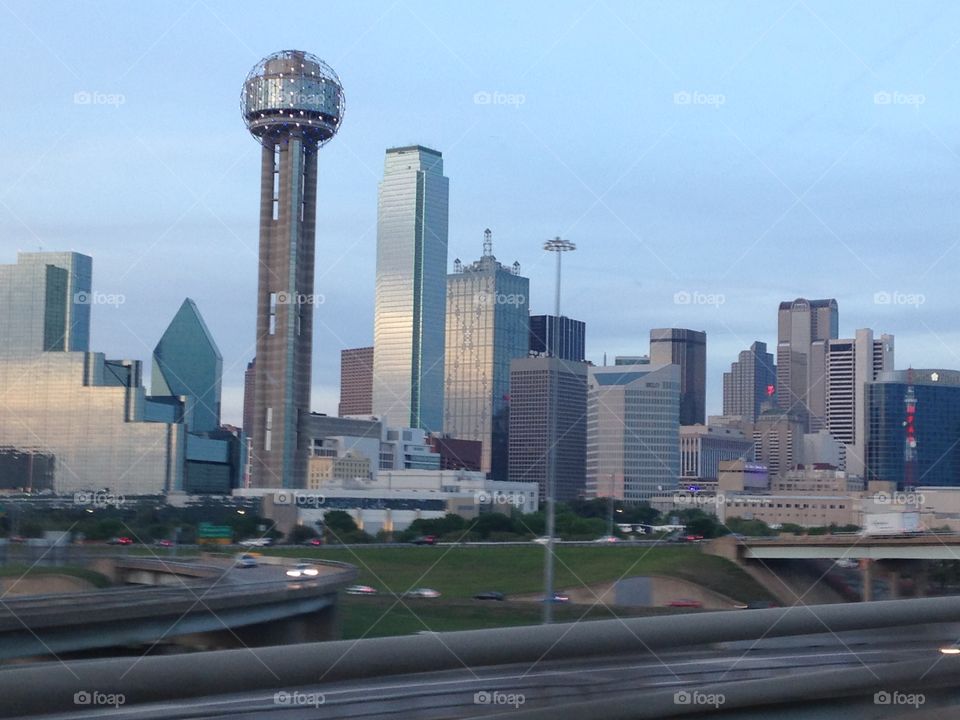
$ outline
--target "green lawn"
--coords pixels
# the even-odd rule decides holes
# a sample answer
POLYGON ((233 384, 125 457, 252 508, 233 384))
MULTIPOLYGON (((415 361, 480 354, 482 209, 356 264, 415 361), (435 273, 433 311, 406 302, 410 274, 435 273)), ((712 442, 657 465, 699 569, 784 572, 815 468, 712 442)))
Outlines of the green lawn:
MULTIPOLYGON (((455 547, 341 548, 334 546, 319 548, 269 548, 265 552, 296 557, 332 559, 350 563, 360 568, 360 583, 372 585, 382 592, 403 592, 413 587, 426 586, 441 590, 445 599, 466 599, 480 591, 495 590, 509 594, 535 593, 542 590, 544 548, 533 545, 527 547, 455 547)), ((692 581, 737 600, 772 599, 767 591, 735 564, 718 557, 704 554, 695 546, 634 547, 560 547, 556 550, 555 583, 556 588, 571 588, 611 581, 623 577, 652 574, 672 576, 692 581)))
POLYGON ((0 565, 0 577, 13 577, 45 575, 55 574, 73 576, 88 581, 99 589, 111 586, 110 579, 100 573, 82 567, 70 566, 55 567, 51 566, 31 566, 14 564, 12 565, 0 565))

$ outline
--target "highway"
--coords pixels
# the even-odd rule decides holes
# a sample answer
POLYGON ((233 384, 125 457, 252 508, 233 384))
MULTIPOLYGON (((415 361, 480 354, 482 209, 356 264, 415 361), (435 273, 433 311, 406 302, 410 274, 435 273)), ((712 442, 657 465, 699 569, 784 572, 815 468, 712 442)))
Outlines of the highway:
MULTIPOLYGON (((788 683, 801 672, 877 669, 899 662, 915 666, 917 677, 940 660, 938 645, 955 640, 957 628, 929 626, 924 632, 913 631, 899 639, 896 632, 885 634, 859 631, 838 636, 807 636, 766 640, 756 644, 752 641, 649 654, 529 663, 324 683, 277 690, 191 698, 181 701, 93 708, 43 717, 53 720, 72 718, 109 718, 121 720, 268 718, 299 720, 318 718, 420 718, 427 720, 497 716, 520 717, 525 713, 549 706, 558 718, 568 717, 561 708, 575 703, 605 700, 634 693, 699 693, 708 699, 718 684, 759 679, 777 687, 788 683)), ((956 666, 953 672, 960 672, 960 658, 944 658, 940 670, 956 666)), ((638 704, 635 717, 658 717, 645 712, 638 704)), ((846 718, 868 717, 847 712, 846 718)), ((701 708, 706 717, 715 708, 701 708)), ((691 709, 677 704, 678 712, 691 709)))

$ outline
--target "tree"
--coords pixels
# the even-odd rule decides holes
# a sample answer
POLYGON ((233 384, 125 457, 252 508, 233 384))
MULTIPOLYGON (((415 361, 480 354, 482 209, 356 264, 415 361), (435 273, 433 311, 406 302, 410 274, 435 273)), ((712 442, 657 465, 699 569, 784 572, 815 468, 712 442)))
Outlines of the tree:
POLYGON ((296 525, 289 534, 289 541, 294 544, 300 544, 318 536, 317 530, 308 525, 296 525))
POLYGON ((350 514, 341 510, 332 510, 325 513, 324 518, 324 524, 328 532, 334 535, 339 535, 354 532, 358 529, 354 520, 350 514))

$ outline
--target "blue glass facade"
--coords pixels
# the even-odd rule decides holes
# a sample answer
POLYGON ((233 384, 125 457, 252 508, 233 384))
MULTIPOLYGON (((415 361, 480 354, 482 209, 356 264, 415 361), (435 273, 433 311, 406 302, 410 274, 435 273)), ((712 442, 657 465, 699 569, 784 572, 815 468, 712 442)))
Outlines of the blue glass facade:
POLYGON ((948 370, 914 370, 881 373, 877 381, 867 384, 868 419, 866 445, 866 476, 868 480, 896 481, 901 488, 906 481, 906 400, 908 388, 912 386, 916 400, 915 422, 916 462, 913 481, 917 485, 944 486, 960 486, 960 372, 948 370))

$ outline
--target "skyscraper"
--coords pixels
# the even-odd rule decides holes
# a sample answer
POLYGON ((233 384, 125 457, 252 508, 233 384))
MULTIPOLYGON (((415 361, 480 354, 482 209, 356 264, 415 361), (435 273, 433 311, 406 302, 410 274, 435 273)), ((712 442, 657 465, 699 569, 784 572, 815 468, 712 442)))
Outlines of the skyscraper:
POLYGON ((585 358, 585 323, 565 316, 547 315, 534 315, 529 318, 530 332, 529 344, 531 354, 535 356, 548 356, 576 362, 583 362, 585 358))
POLYGON ((494 480, 507 480, 508 406, 511 359, 527 357, 529 346, 529 280, 519 274, 519 264, 508 267, 498 262, 492 252, 491 230, 485 230, 483 256, 467 267, 455 262, 455 272, 447 277, 447 294, 444 431, 453 438, 481 441, 481 471, 491 473, 494 480))
POLYGON ((341 416, 366 415, 372 415, 373 357, 374 347, 364 347, 341 350, 340 400, 337 414, 341 416))
POLYGON ((273 53, 255 66, 245 79, 241 110, 248 129, 261 143, 260 239, 256 337, 255 398, 251 439, 251 483, 258 487, 306 487, 307 440, 303 423, 310 412, 310 400, 318 148, 330 140, 339 128, 344 108, 343 91, 337 74, 320 59, 303 51, 290 50, 273 53))
POLYGON ((768 352, 765 343, 757 341, 751 344, 750 348, 739 353, 738 360, 731 364, 731 371, 723 374, 723 416, 738 416, 749 422, 755 421, 763 409, 764 404, 773 404, 776 384, 776 371, 772 354, 768 352))
POLYGON ((585 494, 587 364, 548 357, 515 359, 511 361, 509 437, 509 481, 514 482, 535 482, 539 484, 541 498, 546 498, 547 480, 555 467, 555 497, 559 501, 577 499, 585 494))
POLYGON ((654 495, 676 489, 680 472, 680 453, 679 416, 681 385, 681 368, 677 364, 594 367, 589 368, 587 413, 586 480, 588 497, 612 497, 633 502, 648 500, 654 495))
POLYGON ((838 307, 835 299, 808 300, 800 298, 780 303, 778 314, 777 377, 777 402, 780 409, 798 416, 806 431, 816 431, 822 427, 823 401, 825 394, 825 369, 811 359, 811 345, 815 342, 838 338, 838 307))
POLYGON ((680 425, 705 424, 706 396, 706 332, 684 329, 666 328, 650 330, 650 362, 651 366, 673 364, 680 366, 680 425))
POLYGON ((846 472, 855 475, 862 475, 864 471, 865 445, 867 410, 866 385, 876 379, 880 373, 892 371, 894 367, 894 337, 886 334, 875 340, 872 329, 857 329, 855 338, 826 340, 821 343, 826 356, 825 425, 832 436, 846 447, 846 472))
POLYGON ((243 430, 249 441, 249 437, 252 432, 255 402, 255 369, 256 357, 247 364, 244 377, 243 416, 242 415, 243 430))
POLYGON ((43 252, 29 253, 19 252, 16 265, 0 265, 0 344, 0 355, 15 356, 31 355, 47 351, 89 351, 91 305, 95 299, 92 292, 92 259, 88 256, 72 252, 43 252))
POLYGON ((443 172, 443 160, 440 152, 417 145, 387 149, 384 176, 379 188, 374 338, 373 411, 389 426, 419 428, 430 431, 442 431, 443 408, 449 183, 443 172))
POLYGON ((153 351, 153 360, 151 378, 151 396, 185 396, 189 398, 185 421, 189 432, 211 432, 220 428, 222 356, 194 301, 187 297, 153 351))

